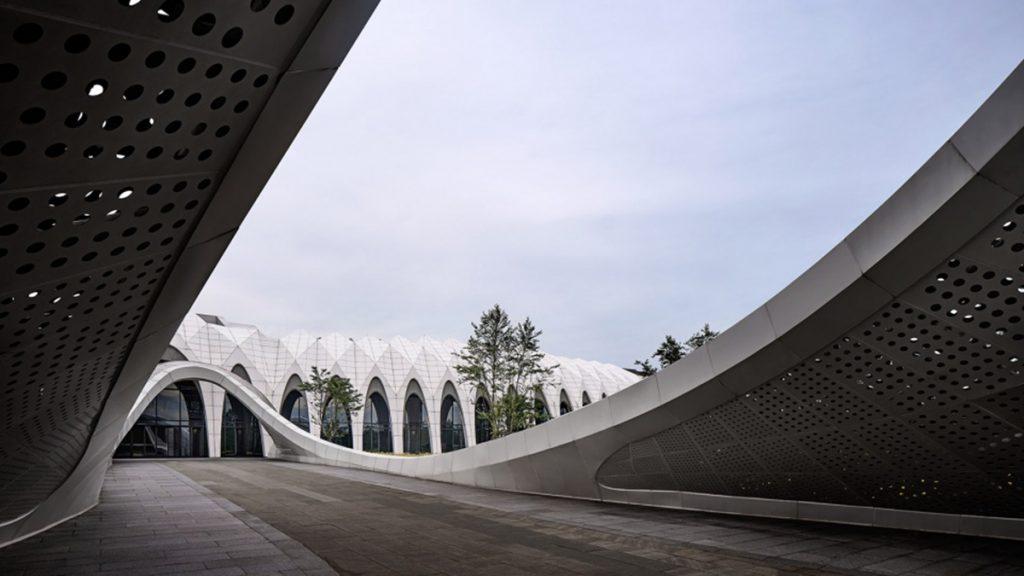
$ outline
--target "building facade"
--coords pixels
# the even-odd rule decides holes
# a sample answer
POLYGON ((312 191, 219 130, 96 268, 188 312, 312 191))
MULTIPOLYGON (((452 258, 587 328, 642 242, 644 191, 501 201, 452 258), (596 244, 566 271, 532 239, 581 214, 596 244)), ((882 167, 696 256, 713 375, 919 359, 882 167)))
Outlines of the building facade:
MULTIPOLYGON (((250 383, 262 398, 301 429, 320 437, 320 427, 311 413, 312 399, 298 388, 315 366, 350 380, 363 399, 362 408, 351 414, 342 413, 329 404, 328 417, 338 420, 340 433, 332 440, 338 445, 369 452, 416 454, 451 452, 489 439, 486 423, 477 417, 477 407, 485 408, 489 400, 469 385, 459 384, 454 355, 463 345, 457 340, 355 337, 330 334, 320 337, 299 331, 280 338, 271 337, 256 327, 204 314, 188 316, 175 333, 163 361, 186 361, 223 368, 250 383)), ((158 394, 136 422, 115 453, 119 457, 278 456, 276 445, 244 405, 216 384, 199 380, 172 384, 158 394)), ((541 401, 545 412, 553 419, 612 394, 638 381, 639 377, 623 368, 599 362, 545 355, 544 363, 555 368, 551 386, 546 387, 541 401)))

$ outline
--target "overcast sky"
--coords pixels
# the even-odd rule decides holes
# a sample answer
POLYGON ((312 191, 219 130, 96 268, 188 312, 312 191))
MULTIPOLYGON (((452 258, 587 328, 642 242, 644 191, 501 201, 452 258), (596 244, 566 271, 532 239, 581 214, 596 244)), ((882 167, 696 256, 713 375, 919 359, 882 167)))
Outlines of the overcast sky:
POLYGON ((723 330, 769 298, 828 251, 882 202, 953 133, 1024 57, 1024 1, 982 1, 634 2, 384 0, 257 202, 193 308, 282 334, 295 329, 353 335, 464 338, 482 310, 499 302, 517 319, 528 315, 544 330, 543 347, 553 353, 627 365, 651 352, 666 333, 686 337, 705 322, 723 330))

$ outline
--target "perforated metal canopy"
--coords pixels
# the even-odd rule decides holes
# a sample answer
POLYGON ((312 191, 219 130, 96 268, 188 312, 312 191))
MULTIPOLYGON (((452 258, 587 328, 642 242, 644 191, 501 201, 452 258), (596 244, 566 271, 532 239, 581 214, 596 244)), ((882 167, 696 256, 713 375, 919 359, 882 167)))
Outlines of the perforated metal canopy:
POLYGON ((103 424, 99 415, 119 380, 148 372, 299 127, 372 12, 375 1, 252 0, 227 2, 208 0, 0 1, 0 527, 31 512, 69 478, 103 424))

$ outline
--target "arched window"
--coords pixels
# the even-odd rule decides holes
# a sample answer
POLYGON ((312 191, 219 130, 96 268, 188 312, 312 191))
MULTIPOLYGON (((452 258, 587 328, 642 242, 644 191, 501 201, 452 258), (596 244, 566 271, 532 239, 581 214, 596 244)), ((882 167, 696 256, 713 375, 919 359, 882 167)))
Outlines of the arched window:
POLYGON ((536 397, 534 400, 535 422, 537 424, 542 424, 550 420, 551 416, 546 404, 543 399, 536 397))
POLYGON ((607 397, 607 394, 603 392, 602 391, 601 398, 603 399, 607 397))
POLYGON ((572 407, 567 394, 564 389, 560 392, 559 412, 559 416, 564 415, 572 411, 572 407))
POLYGON ((491 429, 490 422, 487 417, 490 411, 490 404, 484 396, 480 396, 477 400, 475 406, 475 443, 480 444, 491 440, 491 429))
POLYGON ((287 418, 300 429, 310 432, 310 422, 307 402, 303 393, 298 390, 292 390, 286 397, 281 410, 281 414, 287 418))
POLYGON ((363 450, 369 452, 393 452, 389 409, 386 402, 380 392, 373 392, 368 396, 364 410, 363 433, 363 450))
POLYGON ((122 458, 145 457, 204 457, 208 455, 204 408, 198 386, 193 382, 180 382, 170 385, 159 393, 147 407, 117 448, 115 457, 122 458))
POLYGON ((333 438, 327 438, 325 429, 321 428, 321 437, 326 440, 341 446, 352 448, 353 444, 350 414, 345 409, 340 409, 333 400, 329 400, 324 415, 323 422, 333 421, 337 422, 336 431, 333 438))
POLYGON ((247 382, 252 383, 252 380, 249 375, 246 369, 240 364, 236 364, 230 371, 247 382))
POLYGON ((441 452, 448 452, 464 448, 466 445, 463 418, 461 409, 456 398, 450 394, 444 397, 441 406, 441 452))
POLYGON ((411 393, 406 400, 404 415, 403 440, 403 452, 409 454, 430 453, 430 445, 429 430, 426 406, 418 394, 411 393))
POLYGON ((225 393, 224 408, 222 420, 221 445, 221 457, 259 457, 263 455, 259 423, 256 418, 242 403, 229 393, 225 393))
POLYGON ((586 406, 590 404, 591 400, 588 393, 585 390, 582 394, 582 403, 581 401, 582 406, 586 406))

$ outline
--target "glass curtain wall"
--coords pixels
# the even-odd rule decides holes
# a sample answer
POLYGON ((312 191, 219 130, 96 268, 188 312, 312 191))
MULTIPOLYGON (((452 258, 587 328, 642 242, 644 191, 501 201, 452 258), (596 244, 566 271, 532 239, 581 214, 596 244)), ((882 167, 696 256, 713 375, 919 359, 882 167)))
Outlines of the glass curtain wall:
POLYGON ((328 404, 324 416, 324 421, 328 421, 332 420, 338 422, 337 431, 333 438, 327 438, 323 430, 321 430, 321 436, 322 438, 338 445, 350 448, 353 448, 353 440, 350 415, 345 410, 338 407, 332 399, 328 404))
POLYGON ((460 449, 465 448, 466 444, 463 418, 460 407, 455 398, 450 395, 446 395, 441 404, 441 426, 440 430, 441 442, 441 452, 448 452, 460 449))
POLYGON ((486 442, 491 439, 491 428, 490 423, 486 416, 490 411, 489 403, 486 398, 481 396, 476 402, 475 407, 475 442, 478 444, 486 442))
POLYGON ((403 439, 403 452, 409 454, 429 453, 431 451, 430 444, 428 420, 426 407, 418 394, 411 394, 406 400, 404 416, 403 439))
POLYGON ((229 393, 225 393, 224 409, 222 418, 221 457, 262 457, 263 454, 259 423, 255 416, 239 401, 229 393))
POLYGON ((282 407, 281 414, 287 418, 300 429, 310 432, 310 422, 307 402, 304 395, 299 390, 293 390, 287 395, 282 407))
POLYGON ((115 458, 205 457, 208 453, 204 409, 198 386, 193 382, 179 382, 168 386, 150 403, 115 451, 115 458))
POLYGON ((387 404, 383 397, 375 391, 367 399, 364 411, 363 434, 363 450, 369 452, 393 452, 391 431, 390 416, 387 404))

